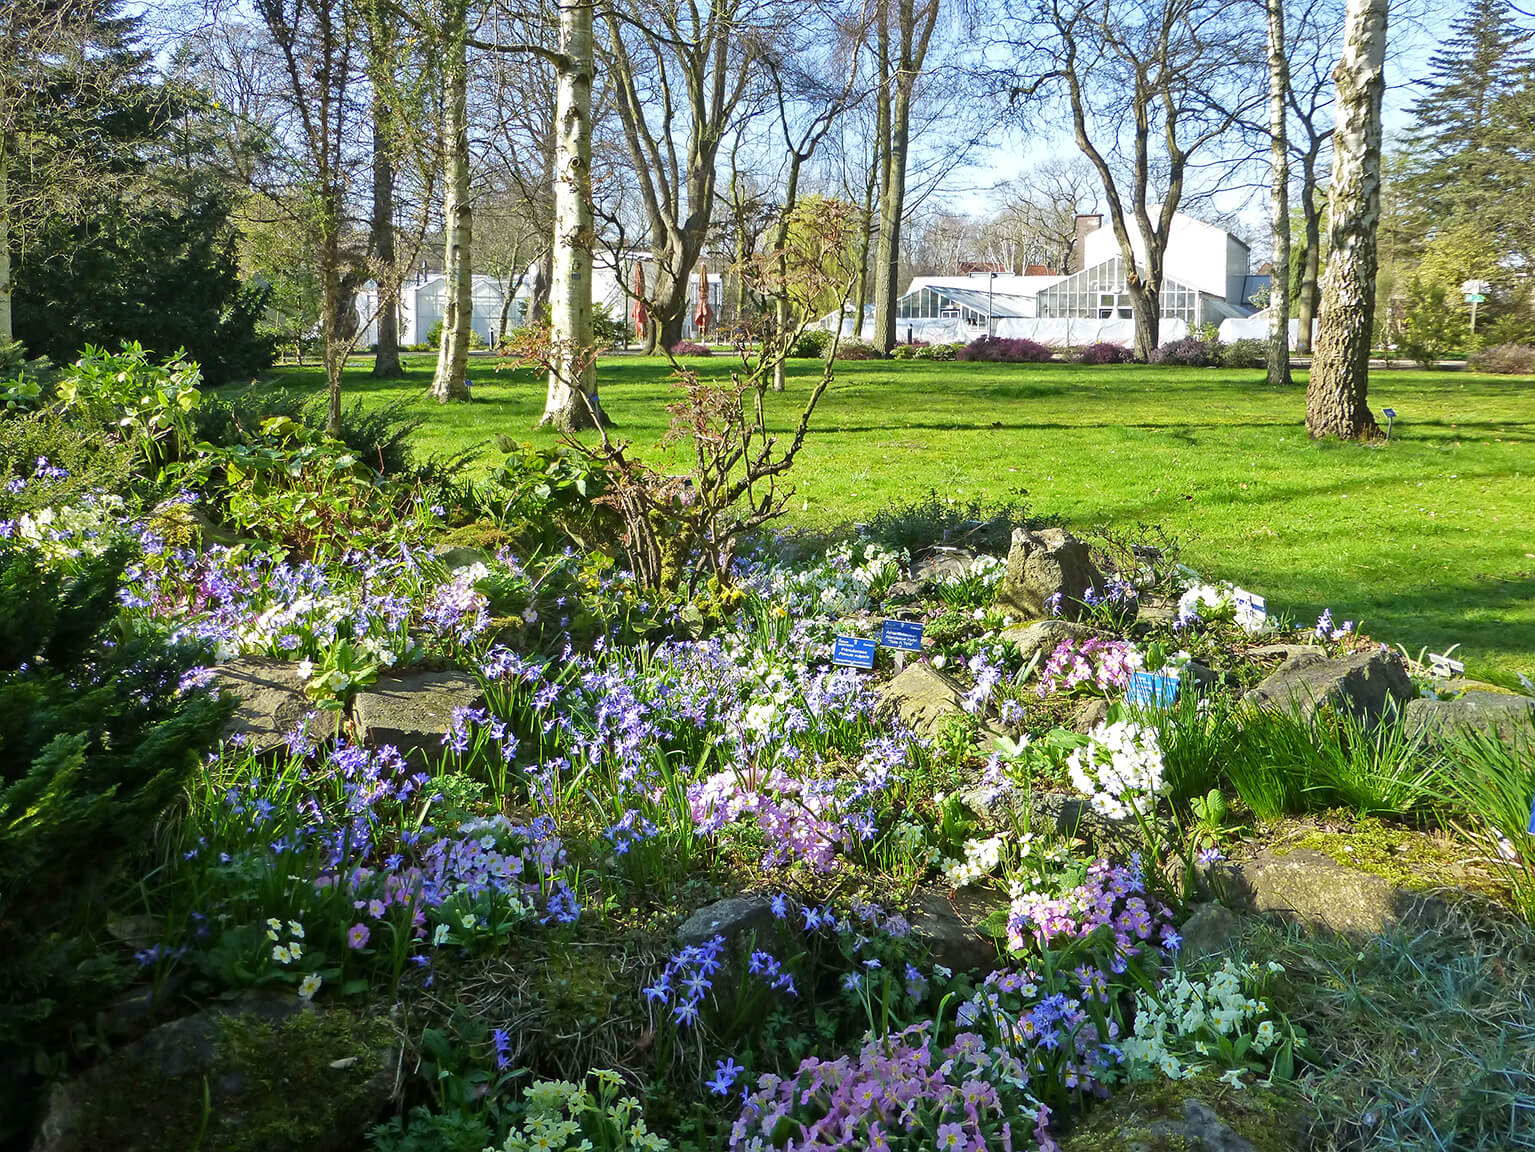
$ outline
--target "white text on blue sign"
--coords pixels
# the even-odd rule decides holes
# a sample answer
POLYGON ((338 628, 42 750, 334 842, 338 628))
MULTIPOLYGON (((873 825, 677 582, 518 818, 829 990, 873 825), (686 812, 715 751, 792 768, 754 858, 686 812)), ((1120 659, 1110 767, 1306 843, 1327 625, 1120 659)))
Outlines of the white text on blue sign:
POLYGON ((918 622, 887 620, 882 623, 880 642, 884 647, 910 652, 920 652, 922 648, 923 624, 918 622))
POLYGON ((873 638, 863 638, 844 636, 838 636, 834 641, 833 658, 834 664, 866 669, 873 669, 875 660, 876 642, 873 638))

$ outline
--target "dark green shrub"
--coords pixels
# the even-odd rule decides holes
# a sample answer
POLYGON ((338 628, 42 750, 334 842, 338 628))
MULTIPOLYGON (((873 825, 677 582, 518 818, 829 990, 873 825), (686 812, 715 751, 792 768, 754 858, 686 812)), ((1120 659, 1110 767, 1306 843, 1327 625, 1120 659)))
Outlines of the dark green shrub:
MULTIPOLYGON (((246 390, 230 397, 210 396, 192 415, 196 439, 216 446, 253 445, 259 442, 262 422, 273 417, 286 417, 312 430, 323 430, 326 420, 325 400, 293 391, 246 390)), ((413 475, 420 467, 411 447, 411 437, 424 421, 402 400, 383 406, 365 406, 358 400, 343 410, 339 440, 377 471, 388 476, 413 475)))
POLYGON ((921 360, 948 362, 957 360, 959 351, 964 345, 947 343, 929 345, 918 349, 914 358, 921 360))
POLYGON ((890 355, 891 359, 904 360, 916 359, 921 350, 929 345, 923 341, 916 341, 906 344, 899 344, 892 348, 890 355))
POLYGON ((1254 368, 1263 367, 1267 364, 1268 344, 1264 339, 1245 338, 1226 344, 1220 344, 1218 351, 1218 359, 1221 366, 1228 368, 1254 368))
POLYGON ((821 329, 811 328, 801 333, 794 346, 791 355, 796 358, 825 358, 831 346, 832 333, 821 329))
POLYGON ((1464 346, 1468 332, 1466 319, 1452 305, 1444 286, 1414 280, 1409 287, 1397 351, 1423 368, 1431 368, 1439 361, 1464 346))
POLYGON ((0 419, 0 521, 10 520, 45 507, 73 503, 87 491, 99 489, 122 494, 133 481, 133 450, 130 445, 105 438, 95 429, 85 429, 53 413, 43 412, 28 416, 0 419))
POLYGON ((59 373, 47 356, 29 358, 26 349, 20 342, 14 341, 0 344, 0 414, 34 410, 49 399, 52 386, 58 379, 59 373))
POLYGON ((881 354, 878 348, 872 343, 856 338, 845 338, 838 343, 835 359, 839 361, 861 361, 881 359, 881 354))
POLYGON ((91 1017, 112 981, 95 947, 104 922, 103 900, 150 837, 203 755, 213 746, 233 704, 179 685, 198 653, 166 646, 157 638, 124 634, 117 625, 118 591, 125 556, 115 553, 85 563, 81 575, 71 580, 47 568, 28 550, 7 543, 0 547, 0 931, 6 941, 0 976, 0 1140, 6 1140, 8 1123, 25 1124, 29 1103, 40 1094, 34 1076, 62 1071, 72 1030, 91 1017))
POLYGON ((1048 521, 1031 514, 1027 501, 1015 496, 990 499, 976 496, 959 502, 930 489, 927 493, 910 500, 893 503, 875 515, 868 525, 868 534, 894 548, 903 548, 914 556, 938 544, 957 545, 994 553, 1006 552, 1015 527, 1040 527, 1048 521))

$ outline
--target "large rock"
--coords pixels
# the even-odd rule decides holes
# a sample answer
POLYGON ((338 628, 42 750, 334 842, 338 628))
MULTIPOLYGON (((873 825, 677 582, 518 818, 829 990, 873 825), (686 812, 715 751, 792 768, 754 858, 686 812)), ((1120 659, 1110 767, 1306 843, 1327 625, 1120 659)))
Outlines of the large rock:
POLYGON ((1418 695, 1400 655, 1394 651, 1377 650, 1331 659, 1319 653, 1301 653, 1288 658, 1276 671, 1243 696, 1243 703, 1255 707, 1292 711, 1308 721, 1322 705, 1348 713, 1372 726, 1389 710, 1397 710, 1418 695))
POLYGON ((1239 911, 1272 915, 1308 926, 1350 936, 1376 935, 1400 927, 1433 922, 1444 916, 1448 905, 1441 896, 1403 889, 1376 875, 1350 868, 1313 849, 1297 849, 1282 855, 1270 849, 1245 862, 1221 862, 1210 867, 1203 879, 1224 904, 1239 911))
POLYGON ((914 664, 903 670, 880 689, 883 710, 896 713, 904 724, 919 735, 930 735, 939 730, 950 716, 965 716, 963 689, 953 680, 927 664, 914 664))
POLYGON ((1182 941, 1179 957, 1182 964, 1193 965, 1204 959, 1229 954, 1240 939, 1242 932, 1242 919, 1239 914, 1219 903, 1211 902, 1197 905, 1179 929, 1182 941))
POLYGON ((676 937, 682 946, 698 946, 720 934, 731 942, 751 932, 760 936, 774 927, 775 921, 768 898, 754 895, 724 898, 697 910, 677 929, 676 937))
POLYGON ((1092 562, 1089 545, 1061 529, 1045 529, 1035 532, 1019 528, 1014 530, 1005 573, 997 592, 997 606, 1015 612, 1025 619, 1046 619, 1056 615, 1069 620, 1081 619, 1084 609, 1083 603, 1089 588, 1101 594, 1104 579, 1092 562))
POLYGON ((1470 732, 1508 742, 1516 740, 1521 732, 1526 738, 1535 736, 1535 698, 1485 691, 1472 691, 1452 700, 1414 699, 1406 704, 1402 715, 1409 734, 1422 734, 1428 741, 1437 743, 1459 732, 1470 732))
POLYGON ((164 1024, 51 1091, 32 1152, 152 1152, 174 1148, 200 1148, 205 1152, 247 1151, 345 1152, 362 1147, 367 1128, 381 1119, 391 1095, 395 1078, 386 1027, 341 1010, 308 1010, 291 991, 279 998, 249 998, 164 1024))
POLYGON ((214 670, 214 683, 219 690, 237 696, 241 702, 224 729, 224 738, 242 738, 258 751, 264 753, 283 747, 291 735, 303 729, 311 741, 335 739, 340 731, 341 715, 339 711, 318 709, 312 699, 305 694, 294 664, 274 659, 242 658, 217 666, 214 670))
POLYGON ((1061 1152, 1291 1152, 1312 1147, 1304 1116, 1286 1096, 1266 1088, 1249 1072, 1240 1090, 1219 1081, 1213 1068, 1191 1080, 1167 1081, 1158 1076, 1149 1081, 1131 1082, 1117 1089, 1110 1098, 1095 1105, 1060 1141, 1061 1152))
POLYGON ((936 546, 913 563, 911 570, 911 579, 919 583, 941 583, 949 579, 965 576, 976 559, 976 553, 966 548, 947 546, 936 546))
POLYGON ((918 893, 909 917, 913 937, 927 948, 935 962, 956 971, 990 971, 1001 965, 996 938, 982 928, 987 921, 995 918, 998 911, 1007 911, 1007 897, 995 892, 965 889, 950 894, 936 888, 925 888, 918 893))
POLYGON ((1026 667, 1037 655, 1041 668, 1058 646, 1067 639, 1083 639, 1095 636, 1104 636, 1104 632, 1090 626, 1062 619, 1045 619, 1026 624, 1014 625, 1003 630, 1002 638, 1013 643, 1018 649, 1022 663, 1026 667))
POLYGON ((419 672, 397 677, 382 677, 367 689, 358 693, 352 706, 359 736, 376 746, 394 746, 402 755, 430 763, 442 756, 445 736, 453 729, 454 712, 462 708, 478 708, 484 705, 484 696, 476 678, 461 672, 419 672))

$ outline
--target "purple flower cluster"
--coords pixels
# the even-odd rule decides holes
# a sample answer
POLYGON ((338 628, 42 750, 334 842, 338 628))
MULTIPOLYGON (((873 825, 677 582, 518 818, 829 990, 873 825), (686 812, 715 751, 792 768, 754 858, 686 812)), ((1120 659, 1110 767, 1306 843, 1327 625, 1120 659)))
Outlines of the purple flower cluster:
POLYGON ((851 835, 836 819, 838 812, 833 781, 802 780, 776 768, 758 782, 731 771, 717 772, 689 788, 689 801, 695 826, 704 833, 716 833, 729 824, 752 816, 770 841, 762 862, 771 869, 802 861, 818 871, 832 871, 839 866, 838 848, 851 847, 851 835))
POLYGON ((1058 645, 1043 668, 1037 691, 1040 696, 1086 688, 1106 693, 1127 688, 1133 673, 1142 663, 1140 654, 1131 642, 1120 640, 1107 640, 1097 637, 1078 638, 1070 636, 1058 645))
POLYGON ((745 1152, 792 1148, 797 1152, 828 1152, 845 1149, 995 1152, 1023 1148, 1039 1113, 1025 1094, 1029 1074, 1021 1062, 1003 1046, 989 1046, 975 1033, 961 1033, 949 1047, 938 1048, 928 1021, 886 1038, 869 1040, 854 1058, 846 1055, 836 1060, 804 1059, 794 1077, 761 1076, 732 1127, 730 1149, 745 1152))
POLYGON ((1159 943, 1171 949, 1176 947, 1177 936, 1169 909, 1146 892, 1143 873, 1136 861, 1128 869, 1100 859, 1089 866, 1084 883, 1059 896, 1025 892, 1012 901, 1008 925, 1009 948, 1020 953, 1031 947, 1050 947, 1085 939, 1101 929, 1113 940, 1109 964, 1112 971, 1120 974, 1141 948, 1159 943))

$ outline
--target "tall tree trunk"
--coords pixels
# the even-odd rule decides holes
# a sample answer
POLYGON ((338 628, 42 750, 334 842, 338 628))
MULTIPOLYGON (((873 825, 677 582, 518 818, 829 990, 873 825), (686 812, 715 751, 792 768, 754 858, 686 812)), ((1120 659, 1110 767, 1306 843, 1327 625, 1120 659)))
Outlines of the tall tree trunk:
POLYGON ((9 138, 0 132, 0 344, 6 344, 14 340, 12 314, 12 279, 10 255, 10 233, 9 229, 10 213, 9 190, 9 138))
POLYGON ((1271 154, 1271 225, 1273 242, 1271 286, 1269 304, 1271 319, 1267 372, 1269 384, 1288 386, 1291 382, 1289 336, 1290 288, 1290 233, 1288 139, 1286 119, 1290 83, 1284 29, 1284 0, 1267 0, 1271 154))
POLYGON ((900 294, 900 231, 904 213, 904 200, 909 136, 910 98, 906 88, 906 78, 898 72, 894 76, 895 92, 891 101, 888 149, 885 155, 879 208, 875 268, 875 308, 873 342, 884 353, 888 353, 895 343, 897 305, 900 294))
POLYGON ((1297 289, 1297 332, 1296 351, 1310 355, 1312 349, 1312 334, 1318 308, 1321 237, 1321 211, 1315 174, 1315 153, 1305 157, 1301 184, 1303 227, 1303 250, 1301 255, 1297 289))
POLYGON ((1307 396, 1306 427, 1312 437, 1376 438, 1380 433, 1367 404, 1368 364, 1372 344, 1381 188, 1381 110, 1384 87, 1388 0, 1347 0, 1343 56, 1335 72, 1338 115, 1329 199, 1329 258, 1324 277, 1322 311, 1307 396))
POLYGON ((394 171, 390 153, 389 109, 376 102, 374 109, 373 193, 370 244, 373 252, 375 283, 378 289, 377 338, 372 377, 392 379, 402 376, 399 348, 399 304, 402 276, 396 265, 394 222, 394 171))
POLYGON ((1153 284, 1143 281, 1132 274, 1127 277, 1127 289, 1132 301, 1132 307, 1136 358, 1142 362, 1149 361, 1152 353, 1160 346, 1160 278, 1153 284))
MULTIPOLYGON (((327 434, 338 438, 341 432, 342 398, 342 379, 346 351, 339 330, 339 303, 341 298, 339 237, 333 224, 327 224, 321 243, 320 276, 322 283, 322 356, 327 378, 327 434)), ((327 221, 341 220, 338 192, 328 186, 324 197, 331 202, 332 211, 326 215, 327 221)))
POLYGON ((558 71, 555 127, 557 135, 554 186, 554 238, 551 313, 554 359, 549 376, 545 411, 540 422, 568 432, 603 421, 592 354, 592 249, 594 231, 591 186, 591 90, 593 67, 593 8, 591 0, 568 0, 560 6, 561 61, 558 71))
MULTIPOLYGON (((784 203, 776 226, 773 240, 778 279, 780 287, 775 306, 775 326, 779 334, 786 332, 795 318, 791 317, 789 302, 782 289, 787 279, 787 260, 785 250, 789 231, 790 215, 795 207, 802 163, 802 156, 796 152, 791 152, 784 203)), ((783 392, 786 386, 784 358, 780 356, 774 361, 772 388, 775 392, 783 392)))
POLYGON ((467 112, 467 18, 467 0, 451 0, 443 6, 446 33, 444 143, 447 152, 444 203, 445 233, 445 303, 438 361, 431 393, 441 404, 453 400, 468 400, 467 365, 472 318, 473 293, 472 256, 472 210, 469 181, 469 154, 467 112))
POLYGON ((874 228, 873 216, 875 188, 880 168, 876 157, 870 164, 863 202, 863 224, 861 229, 855 297, 854 337, 862 337, 865 324, 865 315, 868 303, 869 271, 869 257, 874 228))

